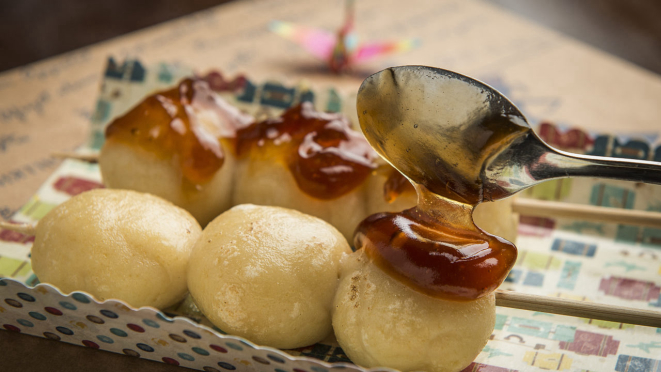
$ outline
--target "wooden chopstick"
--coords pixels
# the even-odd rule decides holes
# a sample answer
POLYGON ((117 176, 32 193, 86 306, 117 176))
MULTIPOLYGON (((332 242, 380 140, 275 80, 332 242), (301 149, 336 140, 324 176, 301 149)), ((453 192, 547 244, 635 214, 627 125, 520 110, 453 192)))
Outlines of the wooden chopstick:
POLYGON ((560 298, 527 294, 510 291, 497 290, 495 294, 497 306, 549 313, 584 318, 653 327, 661 328, 661 311, 656 311, 639 309, 560 298))
POLYGON ((0 229, 4 229, 17 232, 25 235, 32 236, 36 235, 36 224, 20 223, 12 223, 8 222, 0 221, 0 229))
POLYGON ((557 202, 523 198, 517 198, 513 204, 513 211, 522 215, 545 217, 567 217, 572 218, 616 223, 623 224, 653 227, 661 227, 661 213, 648 211, 604 207, 557 202))
POLYGON ((85 153, 85 154, 73 152, 56 152, 51 154, 51 156, 56 158, 63 159, 72 159, 79 160, 91 163, 97 163, 99 158, 99 153, 85 153))

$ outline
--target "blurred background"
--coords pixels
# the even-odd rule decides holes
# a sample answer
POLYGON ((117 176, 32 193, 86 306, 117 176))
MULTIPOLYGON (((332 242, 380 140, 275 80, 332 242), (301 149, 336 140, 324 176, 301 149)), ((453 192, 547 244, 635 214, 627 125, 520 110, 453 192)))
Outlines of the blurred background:
MULTIPOLYGON (((0 72, 89 45, 227 2, 228 0, 128 0, 94 1, 80 0, 0 0, 0 72)), ((644 68, 661 74, 661 0, 480 0, 502 7, 531 21, 545 26, 627 60, 644 68)))

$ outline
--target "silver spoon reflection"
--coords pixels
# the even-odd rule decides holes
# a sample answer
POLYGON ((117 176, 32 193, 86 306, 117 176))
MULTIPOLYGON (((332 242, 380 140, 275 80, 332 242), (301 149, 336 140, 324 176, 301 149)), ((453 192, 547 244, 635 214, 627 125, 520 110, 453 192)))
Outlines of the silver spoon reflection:
POLYGON ((360 125, 367 139, 377 152, 414 183, 421 184, 435 194, 464 203, 474 205, 481 202, 506 198, 524 189, 549 179, 578 176, 607 178, 661 184, 661 164, 655 162, 580 155, 560 151, 544 143, 533 131, 523 115, 510 101, 493 88, 474 79, 446 70, 422 66, 404 66, 389 68, 372 75, 363 82, 358 93, 357 106, 360 125))

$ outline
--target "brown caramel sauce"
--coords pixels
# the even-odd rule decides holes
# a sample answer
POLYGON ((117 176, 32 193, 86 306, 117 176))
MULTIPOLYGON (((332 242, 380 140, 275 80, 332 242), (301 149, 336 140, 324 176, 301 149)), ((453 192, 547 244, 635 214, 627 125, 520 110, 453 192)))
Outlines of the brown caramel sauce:
POLYGON ((355 246, 363 249, 375 264, 395 278, 414 289, 431 296, 449 300, 466 301, 480 298, 492 292, 501 284, 513 266, 517 255, 516 247, 507 240, 487 233, 478 228, 472 221, 472 206, 452 201, 431 193, 423 186, 418 185, 419 206, 397 213, 378 213, 367 218, 358 226, 354 239, 355 246))
POLYGON ((266 152, 269 156, 286 164, 300 189, 307 194, 315 198, 327 200, 337 198, 360 186, 376 167, 376 154, 366 140, 351 128, 349 122, 343 115, 317 112, 309 102, 304 102, 289 109, 279 117, 256 123, 237 132, 235 143, 235 151, 238 157, 245 157, 256 151, 266 152))
POLYGON ((389 165, 384 166, 384 171, 387 172, 387 177, 383 188, 384 200, 389 203, 393 202, 395 200, 402 194, 410 192, 415 192, 414 188, 410 181, 398 171, 389 165))
POLYGON ((216 128, 203 125, 198 119, 196 110, 202 109, 213 110, 226 118, 233 113, 226 111, 223 102, 218 102, 206 82, 186 78, 175 88, 152 95, 148 97, 124 115, 114 120, 106 129, 106 141, 111 142, 115 141, 133 146, 137 146, 164 159, 175 159, 181 171, 184 185, 193 186, 207 183, 222 166, 225 156, 218 134, 224 132, 234 133, 234 127, 246 121, 239 117, 228 120, 232 125, 225 128, 216 128))

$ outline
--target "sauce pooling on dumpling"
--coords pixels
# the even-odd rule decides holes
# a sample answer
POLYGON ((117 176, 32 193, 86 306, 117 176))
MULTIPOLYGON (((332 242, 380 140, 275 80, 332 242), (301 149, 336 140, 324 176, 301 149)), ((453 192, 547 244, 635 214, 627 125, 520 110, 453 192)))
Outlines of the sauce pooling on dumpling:
POLYGON ((386 174, 386 180, 383 187, 383 196, 385 201, 390 203, 397 199, 401 195, 405 193, 411 192, 415 192, 413 186, 409 180, 398 171, 389 165, 384 166, 386 174))
MULTIPOLYGON (((486 296, 501 284, 516 261, 517 251, 515 245, 506 240, 487 233, 475 225, 472 216, 475 206, 484 201, 498 199, 504 195, 484 186, 483 171, 490 161, 529 130, 519 112, 488 110, 492 102, 486 88, 455 77, 449 78, 426 67, 389 68, 366 79, 358 92, 357 109, 361 127, 378 152, 413 183, 418 195, 418 206, 398 213, 381 213, 368 217, 358 227, 354 241, 356 248, 363 248, 374 264, 401 282, 420 292, 439 298, 461 301, 473 300, 486 296)), ((397 196, 406 184, 402 178, 392 174, 385 184, 385 196, 397 196)))
POLYGON ((225 154, 219 138, 234 136, 237 129, 250 124, 253 119, 228 104, 211 91, 207 83, 197 79, 185 79, 175 88, 154 94, 148 97, 124 115, 114 120, 106 129, 106 141, 116 141, 133 146, 137 146, 164 159, 176 157, 177 163, 180 168, 185 185, 193 187, 208 182, 223 165, 225 154))
POLYGON ((316 112, 310 102, 304 102, 289 109, 279 117, 256 123, 237 132, 235 150, 239 157, 244 157, 258 149, 286 164, 295 179, 298 186, 305 193, 316 198, 325 200, 337 198, 359 187, 376 167, 375 160, 377 155, 364 138, 358 133, 351 129, 349 122, 344 115, 316 112))
POLYGON ((505 278, 515 262, 517 254, 516 247, 507 240, 487 233, 475 226, 471 217, 472 207, 445 199, 432 194, 422 186, 418 186, 418 191, 425 202, 415 207, 398 213, 378 213, 367 218, 359 226, 356 233, 354 243, 356 247, 361 247, 376 264, 392 276, 419 291, 435 297, 453 300, 473 300, 484 296, 496 289, 505 278))

